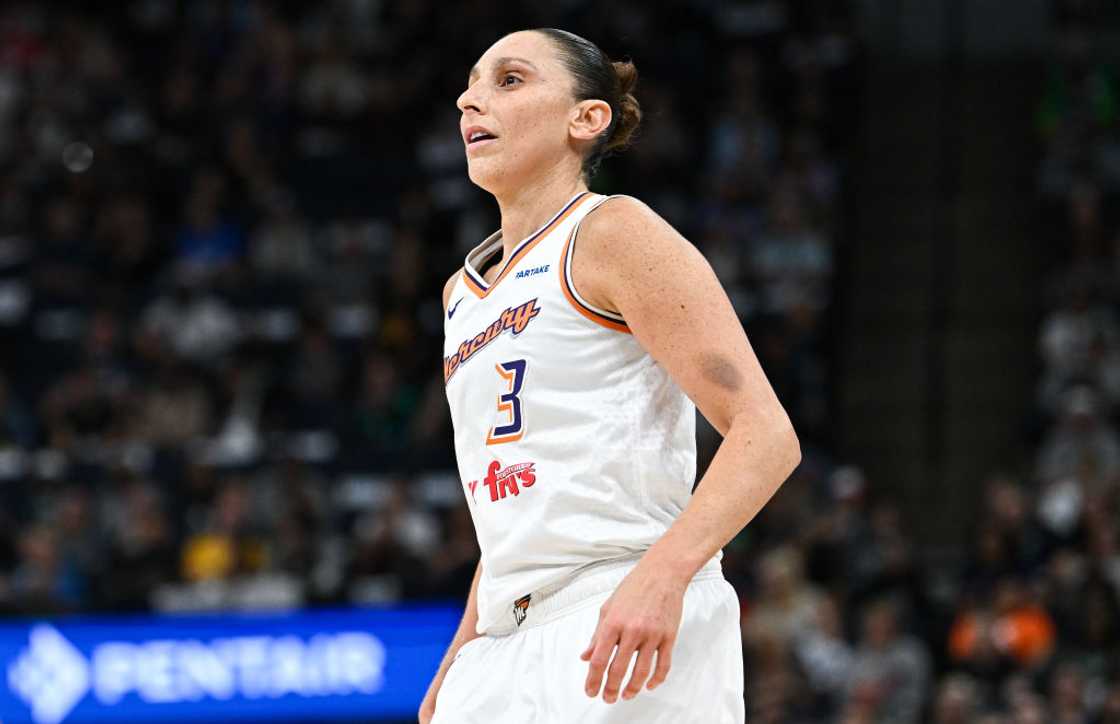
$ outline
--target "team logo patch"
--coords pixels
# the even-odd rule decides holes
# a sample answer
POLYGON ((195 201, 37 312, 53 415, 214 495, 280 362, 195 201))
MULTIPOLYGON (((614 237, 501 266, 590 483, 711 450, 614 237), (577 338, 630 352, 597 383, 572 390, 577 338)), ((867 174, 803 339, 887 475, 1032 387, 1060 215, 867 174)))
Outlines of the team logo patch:
POLYGON ((532 594, 528 594, 516 600, 513 605, 513 611, 517 626, 521 626, 527 615, 527 611, 532 594))

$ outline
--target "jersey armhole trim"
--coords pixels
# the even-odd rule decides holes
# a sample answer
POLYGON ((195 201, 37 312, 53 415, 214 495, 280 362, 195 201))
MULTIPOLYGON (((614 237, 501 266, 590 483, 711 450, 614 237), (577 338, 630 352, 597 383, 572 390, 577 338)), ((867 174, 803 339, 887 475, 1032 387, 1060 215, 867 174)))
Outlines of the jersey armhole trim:
MULTIPOLYGON (((563 247, 559 272, 561 289, 568 302, 584 317, 601 326, 623 333, 633 334, 621 314, 594 306, 587 302, 577 291, 571 275, 571 266, 579 227, 582 219, 574 225, 563 247)), ((592 211, 612 196, 603 199, 591 209, 587 213, 592 211)))

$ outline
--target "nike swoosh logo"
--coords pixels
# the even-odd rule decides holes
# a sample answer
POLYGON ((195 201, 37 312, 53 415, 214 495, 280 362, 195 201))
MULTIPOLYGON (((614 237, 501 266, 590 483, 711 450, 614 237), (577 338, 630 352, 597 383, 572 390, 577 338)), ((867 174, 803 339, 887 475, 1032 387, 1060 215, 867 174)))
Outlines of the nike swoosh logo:
POLYGON ((449 321, 453 316, 459 305, 463 299, 462 297, 458 300, 457 300, 454 306, 448 308, 447 315, 449 321))

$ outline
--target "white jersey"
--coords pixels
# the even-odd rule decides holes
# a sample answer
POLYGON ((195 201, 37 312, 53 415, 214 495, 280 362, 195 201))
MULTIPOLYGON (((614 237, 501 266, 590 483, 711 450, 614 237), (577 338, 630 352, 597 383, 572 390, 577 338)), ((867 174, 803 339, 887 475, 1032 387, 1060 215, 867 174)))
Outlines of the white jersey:
POLYGON ((482 573, 477 592, 480 635, 518 615, 534 592, 558 585, 596 563, 638 557, 664 534, 688 503, 695 476, 695 406, 630 333, 621 315, 589 305, 576 291, 570 277, 570 261, 581 219, 609 197, 584 192, 571 199, 548 223, 519 243, 491 284, 478 271, 503 249, 499 231, 471 251, 449 297, 445 319, 444 378, 454 429, 457 463, 481 548, 482 573))

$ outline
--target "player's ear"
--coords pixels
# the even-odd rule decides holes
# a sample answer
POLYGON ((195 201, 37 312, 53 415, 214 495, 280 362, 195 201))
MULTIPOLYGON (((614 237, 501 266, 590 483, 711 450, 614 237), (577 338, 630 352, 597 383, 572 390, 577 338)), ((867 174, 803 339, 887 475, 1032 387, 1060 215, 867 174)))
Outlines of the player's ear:
POLYGON ((574 139, 588 141, 593 140, 609 127, 612 117, 612 112, 609 104, 602 100, 594 99, 587 99, 576 104, 572 113, 569 132, 574 139))

